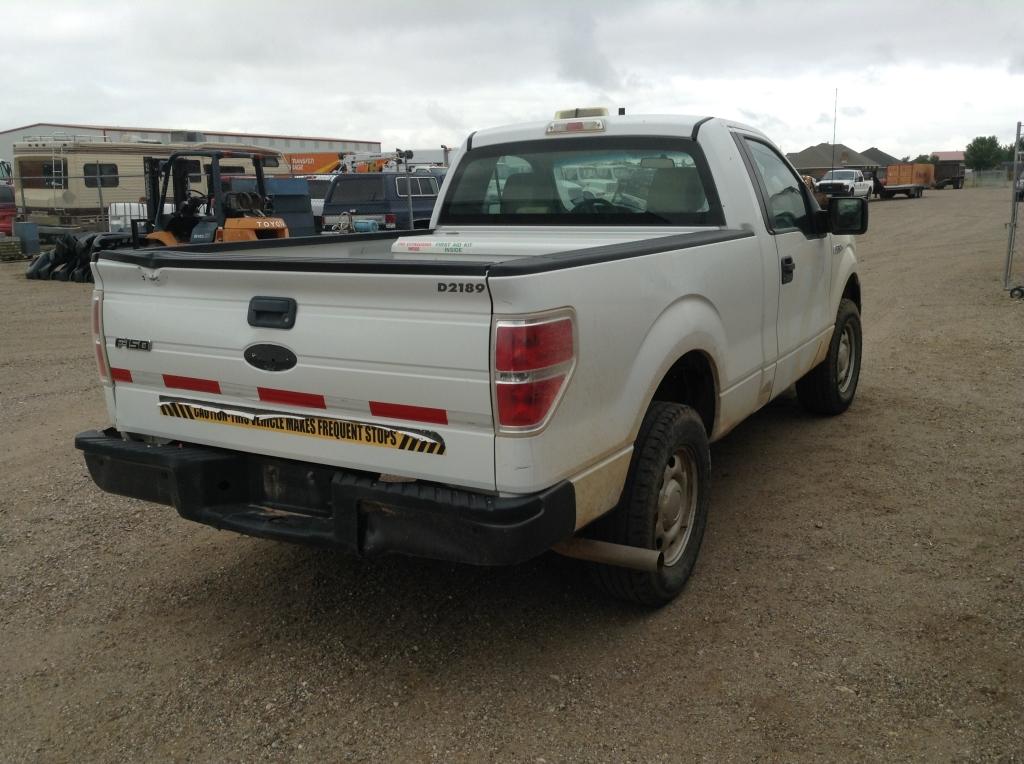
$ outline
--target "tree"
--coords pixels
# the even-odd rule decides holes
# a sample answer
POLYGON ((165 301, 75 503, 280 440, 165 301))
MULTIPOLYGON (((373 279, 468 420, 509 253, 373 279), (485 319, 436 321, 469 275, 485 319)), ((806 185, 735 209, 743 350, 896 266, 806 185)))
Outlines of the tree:
MULTIPOLYGON (((1011 142, 1004 147, 1004 161, 1008 161, 1012 163, 1014 159, 1013 143, 1011 142)), ((1024 137, 1022 137, 1018 145, 1019 151, 1024 151, 1024 137)))
POLYGON ((911 161, 914 163, 928 163, 933 164, 937 162, 936 156, 929 154, 921 154, 911 161))
POLYGON ((976 170, 985 170, 994 168, 1006 159, 1006 150, 999 142, 997 136, 978 136, 969 143, 965 151, 965 160, 967 167, 976 170))

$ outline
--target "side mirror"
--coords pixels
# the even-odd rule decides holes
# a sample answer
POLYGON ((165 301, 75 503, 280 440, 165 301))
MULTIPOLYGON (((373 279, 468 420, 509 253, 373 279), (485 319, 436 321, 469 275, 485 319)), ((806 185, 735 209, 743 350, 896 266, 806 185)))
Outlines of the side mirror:
POLYGON ((834 234, 845 235, 859 235, 865 233, 868 227, 868 205, 866 199, 855 197, 833 197, 829 199, 828 208, 829 231, 834 234))

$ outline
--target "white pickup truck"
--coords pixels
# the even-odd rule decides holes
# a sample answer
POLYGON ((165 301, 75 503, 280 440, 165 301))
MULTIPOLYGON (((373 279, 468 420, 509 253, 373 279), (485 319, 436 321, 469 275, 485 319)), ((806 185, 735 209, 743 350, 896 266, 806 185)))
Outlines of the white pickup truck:
POLYGON ((864 177, 863 171, 848 169, 829 170, 818 182, 816 187, 819 192, 833 196, 855 196, 868 199, 873 189, 873 181, 864 177))
POLYGON ((851 235, 867 230, 867 204, 859 198, 836 198, 822 211, 791 165, 761 132, 726 120, 677 116, 607 116, 588 116, 485 130, 469 135, 445 181, 428 230, 99 252, 96 256, 93 325, 96 359, 113 427, 76 437, 95 482, 106 491, 174 506, 184 518, 261 537, 339 548, 361 556, 392 552, 484 565, 517 564, 550 549, 592 561, 597 581, 615 595, 653 606, 667 602, 681 590, 695 563, 709 509, 710 444, 795 383, 800 401, 813 412, 832 416, 846 410, 855 395, 861 361, 860 287, 851 235), (565 182, 562 168, 611 168, 617 186, 609 196, 581 196, 579 184, 565 182))

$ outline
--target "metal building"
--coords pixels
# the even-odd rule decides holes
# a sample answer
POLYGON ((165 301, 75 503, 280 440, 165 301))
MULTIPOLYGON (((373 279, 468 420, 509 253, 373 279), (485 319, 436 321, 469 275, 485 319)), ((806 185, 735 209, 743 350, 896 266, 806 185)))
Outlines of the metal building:
POLYGON ((13 158, 13 144, 29 137, 60 137, 83 136, 104 139, 115 142, 206 143, 230 143, 271 148, 283 153, 298 152, 380 152, 381 142, 344 138, 334 138, 234 132, 186 130, 174 129, 52 123, 34 123, 0 131, 0 159, 9 160, 13 158))

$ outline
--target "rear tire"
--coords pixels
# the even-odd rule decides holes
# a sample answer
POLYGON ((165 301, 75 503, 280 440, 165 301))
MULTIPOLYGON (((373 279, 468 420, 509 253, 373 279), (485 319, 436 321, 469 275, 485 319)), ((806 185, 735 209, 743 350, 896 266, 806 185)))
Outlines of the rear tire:
POLYGON ((837 314, 835 327, 826 358, 797 382, 796 387, 800 403, 807 410, 815 414, 833 416, 842 413, 850 406, 856 393, 862 357, 862 335, 860 317, 856 304, 851 300, 843 298, 837 314))
POLYGON ((665 557, 665 565, 653 574, 599 563, 592 566, 595 581, 605 591, 618 598, 650 607, 659 607, 668 603, 682 591, 694 567, 706 525, 709 504, 710 458, 707 433, 701 418, 691 407, 655 400, 646 414, 638 436, 624 490, 618 506, 600 521, 596 530, 600 538, 619 544, 661 550, 665 557))

